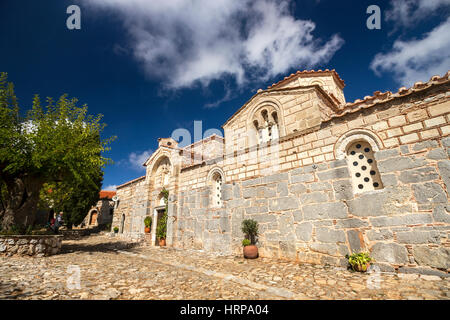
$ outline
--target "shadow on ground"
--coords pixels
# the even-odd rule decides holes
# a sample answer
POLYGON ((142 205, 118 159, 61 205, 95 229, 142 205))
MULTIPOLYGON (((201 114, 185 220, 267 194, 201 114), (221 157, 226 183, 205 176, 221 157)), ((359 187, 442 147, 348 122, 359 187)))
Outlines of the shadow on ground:
POLYGON ((70 243, 65 243, 63 241, 61 249, 58 255, 77 252, 98 253, 98 252, 109 253, 117 253, 116 250, 126 250, 131 251, 135 248, 139 247, 141 245, 138 243, 133 243, 122 241, 124 242, 119 242, 107 243, 109 242, 90 244, 81 242, 77 244, 75 240, 70 243))

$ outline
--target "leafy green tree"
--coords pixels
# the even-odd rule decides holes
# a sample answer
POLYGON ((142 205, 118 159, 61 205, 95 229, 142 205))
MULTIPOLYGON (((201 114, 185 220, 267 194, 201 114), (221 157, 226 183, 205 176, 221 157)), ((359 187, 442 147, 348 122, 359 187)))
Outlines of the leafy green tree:
POLYGON ((63 212, 63 216, 64 224, 70 229, 75 225, 79 225, 84 219, 93 205, 97 203, 99 199, 99 193, 101 189, 101 185, 103 174, 102 170, 99 168, 98 172, 92 172, 91 177, 96 177, 97 181, 94 183, 88 180, 79 181, 67 179, 63 181, 43 184, 45 185, 41 190, 41 207, 46 208, 53 208, 56 213, 63 212), (47 191, 51 189, 51 193, 47 191))
POLYGON ((102 170, 111 160, 103 157, 102 153, 109 150, 108 146, 116 137, 101 140, 100 135, 105 126, 101 121, 102 115, 94 117, 87 114, 87 105, 77 106, 77 99, 68 99, 67 95, 61 96, 57 103, 47 97, 45 108, 41 106, 40 98, 36 95, 33 100, 32 108, 24 118, 20 117, 19 108, 12 84, 7 82, 7 73, 1 73, 0 80, 0 209, 1 229, 8 230, 14 226, 24 229, 33 224, 42 189, 45 184, 60 195, 66 194, 56 202, 66 210, 69 224, 80 220, 82 214, 87 215, 87 209, 78 215, 74 211, 90 207, 96 202, 102 179, 102 170))

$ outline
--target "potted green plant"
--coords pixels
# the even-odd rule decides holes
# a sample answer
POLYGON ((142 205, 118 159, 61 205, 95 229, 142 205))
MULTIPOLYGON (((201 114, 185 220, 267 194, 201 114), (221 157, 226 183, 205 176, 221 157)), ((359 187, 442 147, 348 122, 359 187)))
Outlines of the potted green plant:
POLYGON ((165 246, 166 244, 166 236, 167 226, 168 200, 169 192, 164 187, 161 192, 162 195, 164 200, 165 206, 164 214, 163 215, 160 220, 158 219, 156 231, 156 235, 158 239, 160 247, 161 246, 165 246))
POLYGON ((117 234, 119 230, 119 229, 117 226, 113 228, 115 234, 117 234))
POLYGON ((150 216, 148 216, 144 219, 145 229, 145 233, 150 233, 151 229, 152 219, 150 216))
POLYGON ((258 257, 258 249, 256 245, 256 238, 258 234, 258 224, 255 220, 251 219, 243 220, 241 229, 244 234, 246 238, 242 241, 243 247, 243 254, 245 258, 250 259, 254 259, 258 257))
POLYGON ((156 235, 158 239, 159 243, 159 246, 165 246, 166 244, 166 228, 167 216, 165 212, 162 218, 161 216, 161 218, 157 226, 156 235))
POLYGON ((354 271, 362 272, 366 272, 368 269, 372 260, 368 253, 364 252, 359 252, 361 253, 354 253, 350 256, 346 255, 346 257, 348 260, 350 265, 354 271))

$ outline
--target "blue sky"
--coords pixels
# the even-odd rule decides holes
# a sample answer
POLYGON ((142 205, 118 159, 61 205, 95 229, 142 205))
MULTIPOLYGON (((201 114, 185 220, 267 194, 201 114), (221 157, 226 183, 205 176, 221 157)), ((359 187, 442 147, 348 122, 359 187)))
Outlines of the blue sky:
POLYGON ((297 70, 335 68, 346 84, 344 91, 347 101, 353 101, 377 91, 396 90, 402 86, 410 86, 416 81, 426 81, 435 74, 444 75, 450 67, 450 0, 331 1, 327 0, 284 1, 266 0, 204 0, 45 0, 0 0, 0 71, 6 71, 16 86, 16 93, 23 109, 29 108, 33 95, 58 97, 65 92, 88 104, 90 114, 103 114, 107 126, 104 136, 118 136, 107 155, 116 162, 105 169, 104 187, 109 188, 145 174, 141 164, 157 147, 157 138, 170 136, 175 129, 186 128, 192 132, 194 120, 202 120, 203 130, 218 128, 260 88, 264 88, 297 70), (81 8, 81 30, 69 30, 66 26, 66 8, 74 3, 81 8), (378 5, 381 10, 381 30, 369 30, 366 26, 368 5, 378 5))

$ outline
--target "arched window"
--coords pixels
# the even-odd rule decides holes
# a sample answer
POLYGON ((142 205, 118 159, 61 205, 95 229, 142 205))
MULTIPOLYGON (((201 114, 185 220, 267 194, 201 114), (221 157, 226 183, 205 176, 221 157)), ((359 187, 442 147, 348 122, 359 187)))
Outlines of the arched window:
POLYGON ((267 106, 260 111, 254 113, 252 122, 256 130, 258 144, 265 143, 269 141, 277 140, 280 134, 278 116, 277 111, 273 107, 267 106))
POLYGON ((213 176, 213 206, 216 207, 221 207, 222 205, 222 185, 223 181, 222 177, 219 172, 216 172, 213 176))
POLYGON ((271 132, 272 140, 277 140, 279 137, 279 131, 278 116, 276 111, 275 111, 271 113, 271 116, 273 120, 273 123, 271 127, 271 132))
POLYGON ((257 120, 254 120, 253 123, 255 127, 257 138, 258 144, 262 143, 262 130, 260 126, 259 125, 257 120))
POLYGON ((368 191, 377 190, 383 188, 380 176, 374 156, 374 152, 371 145, 366 140, 358 140, 347 145, 346 154, 350 173, 352 178, 353 189, 354 193, 360 193, 368 191))
POLYGON ((208 180, 208 185, 210 186, 211 190, 210 199, 210 203, 211 207, 215 208, 219 208, 222 207, 223 203, 222 198, 222 186, 224 183, 224 175, 223 171, 219 168, 215 168, 209 172, 207 180, 208 180))

